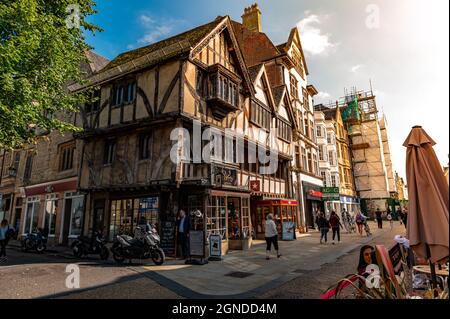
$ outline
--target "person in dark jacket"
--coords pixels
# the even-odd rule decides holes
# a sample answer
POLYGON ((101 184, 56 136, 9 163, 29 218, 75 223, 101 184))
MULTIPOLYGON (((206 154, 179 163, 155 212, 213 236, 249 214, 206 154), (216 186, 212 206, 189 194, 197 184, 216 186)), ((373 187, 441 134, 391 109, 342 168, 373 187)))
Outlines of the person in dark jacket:
POLYGON ((189 255, 189 232, 191 228, 191 220, 189 215, 182 209, 179 211, 179 215, 177 221, 178 237, 177 235, 179 245, 181 246, 182 256, 183 259, 187 259, 189 255))
POLYGON ((340 228, 344 228, 343 227, 338 216, 335 211, 332 211, 331 213, 329 222, 331 226, 332 232, 332 244, 335 244, 335 238, 337 234, 338 242, 339 244, 340 240, 340 228))
POLYGON ((378 224, 378 228, 381 229, 382 229, 382 213, 378 207, 375 213, 376 215, 376 219, 378 224))
POLYGON ((327 243, 327 234, 329 230, 330 226, 330 224, 328 220, 326 218, 324 214, 325 213, 320 213, 318 219, 318 223, 320 230, 321 233, 320 242, 322 245, 324 239, 325 243, 327 243))

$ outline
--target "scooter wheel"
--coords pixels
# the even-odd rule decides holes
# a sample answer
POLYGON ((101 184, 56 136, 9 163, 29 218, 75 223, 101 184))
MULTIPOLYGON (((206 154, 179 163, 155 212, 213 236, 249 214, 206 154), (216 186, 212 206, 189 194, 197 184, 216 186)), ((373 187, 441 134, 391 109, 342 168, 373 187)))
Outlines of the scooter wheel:
POLYGON ((152 254, 152 259, 155 265, 161 265, 164 263, 165 259, 165 255, 162 249, 160 248, 156 249, 155 250, 152 254))
POLYGON ((39 244, 36 248, 36 251, 39 253, 43 253, 46 249, 46 245, 42 244, 40 246, 39 244))
POLYGON ((73 248, 73 255, 78 258, 82 258, 83 254, 83 252, 82 248, 81 248, 77 245, 76 244, 73 248))

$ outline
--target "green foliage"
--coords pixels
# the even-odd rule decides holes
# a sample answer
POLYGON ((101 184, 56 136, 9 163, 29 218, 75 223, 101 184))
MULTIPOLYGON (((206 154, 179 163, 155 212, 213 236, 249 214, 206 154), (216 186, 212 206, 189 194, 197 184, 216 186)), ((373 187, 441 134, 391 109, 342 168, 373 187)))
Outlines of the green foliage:
POLYGON ((95 13, 95 2, 91 0, 2 0, 0 4, 0 148, 19 148, 28 143, 35 143, 39 136, 54 130, 64 132, 81 130, 69 122, 70 114, 77 111, 77 107, 86 101, 87 95, 83 93, 71 94, 67 89, 68 84, 74 82, 83 83, 84 74, 80 67, 86 60, 85 51, 91 48, 86 44, 83 32, 101 31, 98 27, 86 21, 87 17, 95 13), (68 28, 66 22, 68 16, 67 5, 78 5, 80 27, 68 28))

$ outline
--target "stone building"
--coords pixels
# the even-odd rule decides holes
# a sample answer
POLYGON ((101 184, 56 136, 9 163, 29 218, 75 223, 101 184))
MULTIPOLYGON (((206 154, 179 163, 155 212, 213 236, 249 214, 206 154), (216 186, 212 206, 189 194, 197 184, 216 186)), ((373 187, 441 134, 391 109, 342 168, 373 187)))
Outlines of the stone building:
MULTIPOLYGON (((337 152, 336 127, 334 118, 330 112, 325 113, 321 111, 315 111, 314 113, 316 126, 316 134, 319 153, 319 169, 324 185, 324 189, 329 190, 327 199, 324 194, 325 211, 328 217, 331 211, 340 212, 341 210, 341 206, 339 194, 340 179, 337 152), (337 187, 337 191, 332 189, 337 187)), ((316 105, 314 109, 319 108, 316 105)))
POLYGON ((244 10, 241 23, 233 21, 233 26, 246 63, 252 69, 264 64, 267 71, 268 77, 276 96, 286 94, 294 111, 295 120, 297 124, 293 133, 294 145, 292 149, 291 174, 293 190, 300 209, 298 218, 300 231, 304 231, 309 227, 314 227, 314 216, 317 209, 323 210, 323 206, 321 189, 323 185, 319 170, 318 157, 318 149, 316 141, 313 102, 313 96, 318 93, 313 85, 308 84, 307 77, 309 73, 302 47, 300 36, 297 27, 292 29, 286 42, 279 45, 274 45, 267 35, 262 32, 261 19, 261 13, 256 4, 244 10))
MULTIPOLYGON (((81 142, 75 140, 72 134, 68 133, 63 135, 55 131, 39 140, 36 145, 28 145, 25 149, 6 152, 0 157, 0 164, 2 168, 0 172, 0 192, 3 198, 3 214, 18 231, 20 235, 31 232, 38 228, 47 229, 49 236, 49 245, 65 244, 82 233, 82 224, 84 213, 84 195, 78 192, 78 173, 81 149, 81 142)), ((89 75, 104 67, 108 61, 93 52, 87 52, 88 64, 80 66, 89 75)), ((60 113, 60 118, 68 122, 76 123, 77 114, 70 114, 60 113)))

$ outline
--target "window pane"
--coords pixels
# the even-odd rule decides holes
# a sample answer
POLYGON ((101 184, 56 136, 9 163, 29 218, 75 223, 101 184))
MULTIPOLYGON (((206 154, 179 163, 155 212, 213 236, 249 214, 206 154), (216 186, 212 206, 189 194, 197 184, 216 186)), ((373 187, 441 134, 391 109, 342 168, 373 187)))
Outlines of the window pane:
POLYGON ((80 196, 72 199, 71 212, 71 218, 70 235, 74 236, 78 236, 81 235, 83 220, 83 209, 84 211, 83 202, 83 198, 84 197, 80 196))

